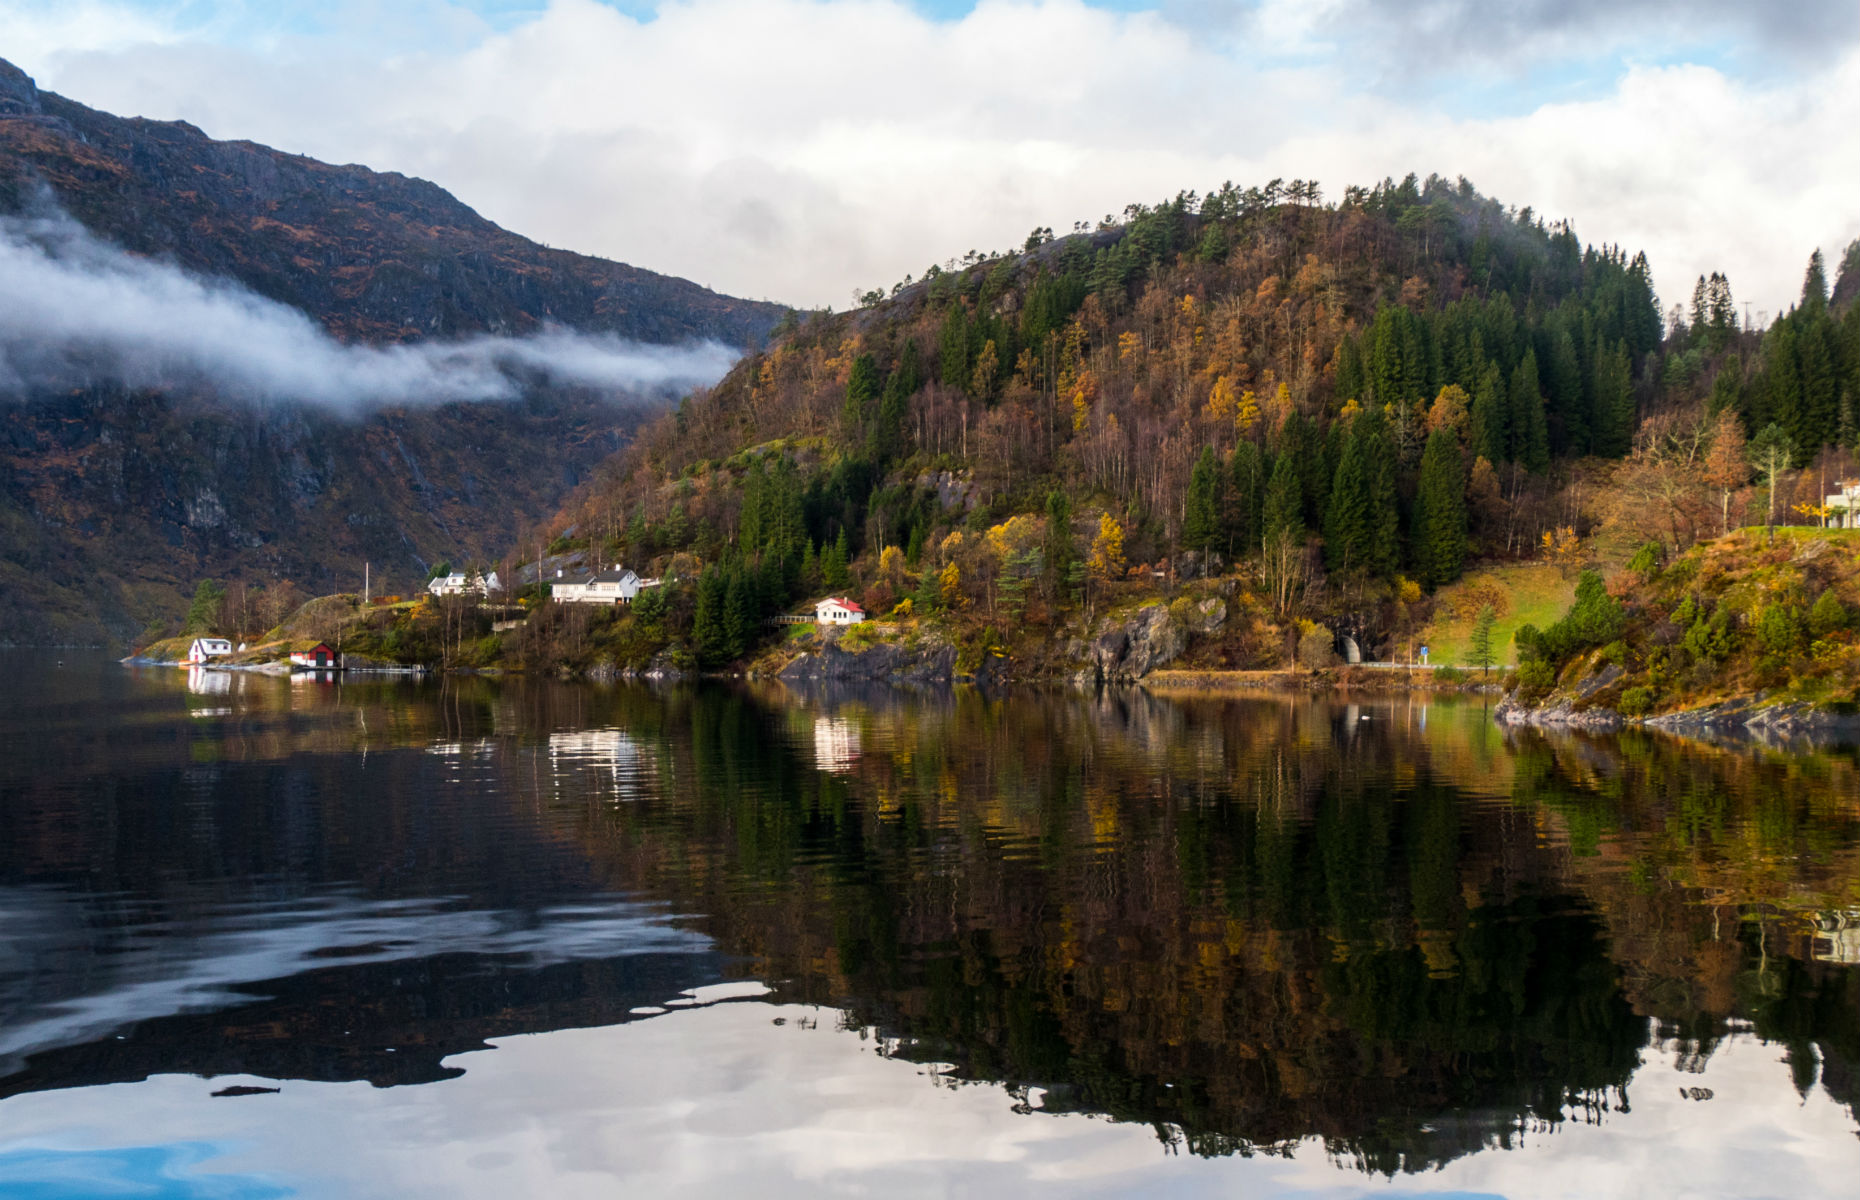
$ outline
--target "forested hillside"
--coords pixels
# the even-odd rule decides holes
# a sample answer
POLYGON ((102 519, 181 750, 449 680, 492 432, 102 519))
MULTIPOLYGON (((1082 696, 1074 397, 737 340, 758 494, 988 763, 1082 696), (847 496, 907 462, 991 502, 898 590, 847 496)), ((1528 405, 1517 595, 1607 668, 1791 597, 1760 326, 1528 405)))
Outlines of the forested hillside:
MULTIPOLYGON (((190 338, 273 355, 323 346, 316 333, 275 344, 155 305, 135 311, 136 292, 121 286, 94 307, 64 301, 70 371, 48 382, 27 365, 61 350, 20 332, 19 320, 57 300, 0 274, 15 315, 0 342, 0 643, 115 641, 173 630, 202 576, 281 599, 357 586, 368 569, 379 591, 413 590, 439 560, 495 554, 517 527, 543 518, 626 438, 642 413, 666 406, 658 389, 553 385, 532 370, 516 397, 477 404, 442 393, 385 408, 337 393, 320 405, 245 403, 212 372, 126 380, 111 376, 91 314, 141 314, 135 363, 185 359, 172 343, 190 338)), ((307 378, 344 359, 339 347, 391 344, 390 356, 469 338, 575 330, 677 345, 710 338, 734 347, 757 342, 783 309, 721 295, 689 281, 539 245, 491 223, 436 185, 401 175, 323 163, 247 142, 217 141, 188 124, 117 117, 43 91, 13 65, 0 60, 0 244, 19 262, 51 262, 18 231, 61 211, 82 224, 92 252, 62 278, 127 280, 120 263, 161 264, 175 295, 190 295, 187 279, 237 317, 278 301, 329 333, 328 353, 291 356, 278 377, 307 378)))
MULTIPOLYGON (((817 588, 849 587, 882 611, 909 594, 917 608, 957 609, 1007 630, 1060 621, 1128 583, 1237 570, 1280 615, 1350 611, 1367 633, 1386 636, 1417 589, 1454 581, 1475 557, 1534 557, 1545 535, 1586 549, 1594 533, 1683 545, 1743 519, 1755 475, 1746 443, 1786 447, 1777 481, 1783 518, 1851 467, 1860 307, 1833 308, 1818 253, 1797 307, 1765 333, 1744 329, 1728 279, 1714 274, 1664 317, 1643 255, 1582 242, 1573 229, 1480 195, 1468 182, 1408 177, 1324 203, 1314 183, 1185 194, 1061 238, 1037 229, 1019 251, 936 265, 849 314, 817 314, 646 432, 559 521, 554 531, 610 557, 713 570, 715 595, 688 598, 713 658, 743 647, 715 633, 701 608, 766 610, 817 588)), ((1860 252, 1848 251, 1838 295, 1853 293, 1860 252)))

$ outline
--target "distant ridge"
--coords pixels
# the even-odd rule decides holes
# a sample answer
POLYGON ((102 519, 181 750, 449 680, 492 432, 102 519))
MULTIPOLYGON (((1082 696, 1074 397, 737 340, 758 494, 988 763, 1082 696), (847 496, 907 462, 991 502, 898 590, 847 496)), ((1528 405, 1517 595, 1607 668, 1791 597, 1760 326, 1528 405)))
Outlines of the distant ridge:
MULTIPOLYGON (((119 641, 172 628, 199 578, 307 594, 359 588, 363 563, 370 563, 377 592, 413 592, 436 561, 495 557, 549 511, 666 399, 528 384, 520 401, 385 409, 361 419, 305 407, 263 409, 224 402, 211 385, 140 389, 103 380, 0 397, 0 645, 119 641)), ((381 344, 537 332, 546 325, 667 345, 709 341, 753 349, 786 311, 782 306, 727 297, 689 281, 540 245, 496 226, 433 183, 358 166, 334 166, 248 142, 216 141, 190 124, 117 117, 40 90, 19 68, 0 60, 0 216, 19 218, 55 204, 111 245, 245 288, 303 312, 343 343, 381 344)))
POLYGON ((785 312, 783 306, 725 296, 690 281, 542 245, 500 228, 431 182, 354 165, 335 166, 245 141, 216 141, 189 123, 117 117, 41 90, 19 67, 0 59, 0 212, 19 212, 41 185, 92 231, 136 253, 166 256, 197 272, 234 278, 261 294, 302 309, 345 340, 392 341, 424 336, 527 332, 547 321, 659 343, 708 338, 740 346, 753 345, 785 312))

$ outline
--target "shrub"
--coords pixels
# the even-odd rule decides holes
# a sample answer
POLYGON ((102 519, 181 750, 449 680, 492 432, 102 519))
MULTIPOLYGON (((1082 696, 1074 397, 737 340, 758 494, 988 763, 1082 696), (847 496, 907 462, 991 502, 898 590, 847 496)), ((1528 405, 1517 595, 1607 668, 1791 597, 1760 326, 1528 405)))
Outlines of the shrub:
POLYGON ((1517 690, 1521 699, 1534 700, 1547 695, 1554 687, 1556 680, 1556 671, 1552 665, 1541 659, 1532 659, 1521 664, 1517 673, 1517 690))
POLYGON ((1664 545, 1657 541, 1649 541, 1641 546, 1628 561, 1626 569, 1644 579, 1649 579, 1658 573, 1664 557, 1664 545))
POLYGON ((1469 677, 1465 671, 1452 666, 1442 666, 1434 669, 1433 676, 1435 682, 1443 684, 1457 684, 1462 683, 1469 677))
POLYGON ((1616 708, 1623 716, 1636 717, 1643 716, 1652 710, 1656 695, 1652 688, 1644 686, 1637 686, 1625 690, 1621 696, 1616 708))
POLYGON ((1831 633, 1848 628, 1849 617, 1846 607, 1830 589, 1823 592, 1811 608, 1809 615, 1809 629, 1815 638, 1825 638, 1831 633))
POLYGON ((1721 603, 1708 619, 1701 609, 1695 608, 1695 615, 1682 641, 1683 647, 1695 660, 1713 665, 1726 659, 1735 648, 1736 636, 1728 609, 1721 603))
POLYGON ((1766 663, 1773 665, 1785 663, 1794 656, 1802 640, 1802 625, 1798 608, 1792 605, 1777 603, 1765 606, 1759 618, 1756 634, 1766 663))
POLYGON ((1335 664, 1334 637, 1327 627, 1308 621, 1300 621, 1301 634, 1297 647, 1297 660, 1301 665, 1310 669, 1321 669, 1335 664))

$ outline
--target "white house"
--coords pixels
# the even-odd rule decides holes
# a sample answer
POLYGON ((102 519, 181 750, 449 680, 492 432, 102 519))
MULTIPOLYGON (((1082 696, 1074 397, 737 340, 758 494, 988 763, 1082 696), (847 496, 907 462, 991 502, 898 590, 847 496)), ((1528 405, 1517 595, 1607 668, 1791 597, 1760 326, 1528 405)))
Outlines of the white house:
POLYGON ((217 657, 233 654, 232 644, 228 639, 213 637, 199 637, 192 641, 184 661, 190 664, 203 664, 217 657))
POLYGON ((1827 523, 1831 528, 1860 528, 1860 481, 1841 481, 1838 485, 1840 490, 1837 494, 1827 495, 1825 505, 1831 510, 1827 523))
POLYGON ((616 565, 613 569, 589 574, 571 579, 559 579, 551 585, 551 596, 557 603, 576 603, 610 605, 630 604, 642 589, 659 586, 660 579, 641 579, 634 571, 616 565))
POLYGON ((435 576, 428 584, 428 591, 435 596, 473 594, 488 596, 491 592, 502 591, 501 583, 495 570, 487 576, 474 571, 469 573, 456 570, 445 575, 435 576))
POLYGON ((861 606, 849 599, 834 597, 829 597, 816 603, 816 623, 822 625, 849 625, 863 622, 867 618, 861 606))

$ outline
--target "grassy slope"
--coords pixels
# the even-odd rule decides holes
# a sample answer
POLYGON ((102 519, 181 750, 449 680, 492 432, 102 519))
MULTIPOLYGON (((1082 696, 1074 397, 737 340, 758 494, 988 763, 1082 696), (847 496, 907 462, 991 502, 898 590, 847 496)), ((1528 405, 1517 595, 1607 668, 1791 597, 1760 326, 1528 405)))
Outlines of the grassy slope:
POLYGON ((1574 580, 1562 576, 1554 567, 1538 564, 1517 564, 1478 569, 1436 594, 1435 617, 1420 640, 1430 647, 1430 660, 1433 665, 1470 666, 1470 637, 1479 605, 1491 598, 1498 614, 1491 639, 1497 665, 1515 665, 1516 657, 1513 635, 1520 626, 1532 623, 1541 629, 1555 623, 1567 610, 1574 596, 1574 580))

